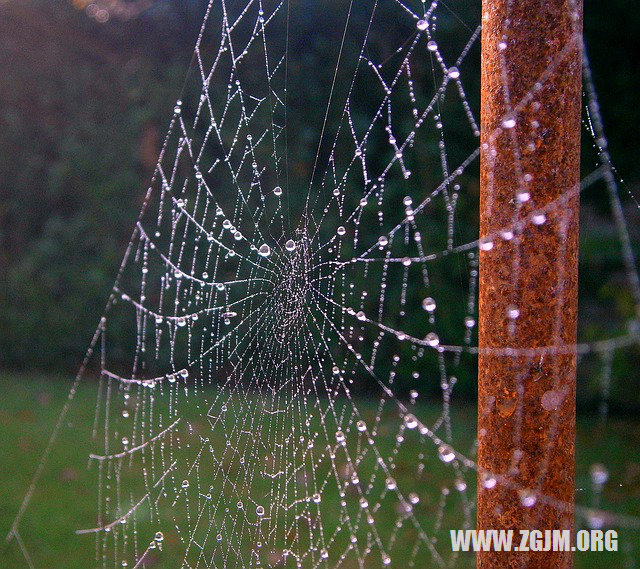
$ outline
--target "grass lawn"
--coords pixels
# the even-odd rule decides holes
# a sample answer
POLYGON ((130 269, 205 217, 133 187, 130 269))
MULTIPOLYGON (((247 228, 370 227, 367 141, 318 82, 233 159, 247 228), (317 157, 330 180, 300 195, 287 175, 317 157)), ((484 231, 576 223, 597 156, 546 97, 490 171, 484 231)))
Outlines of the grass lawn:
MULTIPOLYGON (((76 535, 75 530, 96 525, 97 468, 86 458, 98 448, 91 435, 96 405, 96 384, 88 380, 79 390, 19 530, 37 569, 71 569, 116 566, 111 556, 104 560, 94 535, 76 535)), ((0 533, 6 536, 68 393, 69 379, 26 375, 1 374, 0 387, 0 533)), ((594 417, 579 417, 577 449, 577 502, 584 506, 599 506, 605 510, 640 517, 640 421, 611 418, 605 428, 594 417), (588 470, 595 463, 604 463, 611 474, 602 494, 593 494, 588 470)), ((432 446, 420 451, 412 432, 406 431, 406 441, 397 445, 397 417, 383 412, 375 446, 387 457, 397 448, 394 474, 398 487, 421 494, 414 511, 436 541, 435 546, 447 563, 451 558, 448 529, 462 527, 465 505, 473 502, 474 472, 462 473, 469 487, 464 497, 454 489, 453 469, 440 461, 432 446), (416 456, 422 457, 418 476, 415 463, 416 456), (442 487, 451 493, 443 497, 442 487)), ((181 569, 180 527, 188 526, 205 489, 196 485, 213 477, 204 470, 189 478, 193 483, 184 492, 193 506, 184 508, 185 498, 173 507, 171 499, 159 502, 154 516, 138 519, 135 531, 127 529, 129 537, 135 533, 146 544, 160 526, 165 534, 162 547, 146 557, 145 567, 181 569)), ((435 567, 427 547, 412 551, 417 535, 411 526, 395 527, 399 519, 398 504, 388 496, 376 511, 374 527, 384 539, 397 533, 391 552, 391 567, 406 567, 412 559, 415 567, 435 567)), ((576 553, 576 568, 607 567, 636 567, 640 558, 640 530, 619 527, 619 553, 576 553)), ((322 490, 321 516, 325 535, 335 535, 327 563, 303 559, 302 567, 335 566, 334 551, 344 551, 350 533, 337 531, 341 522, 337 487, 328 485, 322 490)), ((225 431, 232 429, 237 416, 231 414, 213 431, 202 417, 197 396, 180 400, 180 409, 195 430, 208 437, 211 448, 225 448, 225 431)), ((470 404, 453 407, 453 439, 455 448, 468 455, 473 447, 475 431, 475 410, 470 404)), ((29 567, 14 541, 0 546, 0 569, 29 567)), ((138 468, 121 472, 121 485, 135 497, 144 491, 138 468)), ((293 558, 273 558, 273 552, 261 551, 254 556, 265 566, 296 567, 293 558)), ((238 518, 225 516, 223 508, 204 512, 221 533, 231 531, 228 520, 238 518)), ((435 402, 420 405, 415 413, 424 420, 436 420, 442 406, 435 402)), ((187 463, 197 450, 194 446, 179 445, 172 456, 187 463)), ((369 425, 377 415, 375 402, 363 401, 358 404, 369 425)), ((262 479, 246 490, 253 495, 269 495, 271 481, 262 479)), ((215 500, 236 501, 227 487, 212 487, 215 500)), ((453 567, 473 567, 473 555, 464 554, 452 562, 453 567)), ((363 544, 370 533, 366 523, 350 532, 363 544)), ((382 566, 375 551, 366 557, 365 567, 382 566)), ((357 473, 365 480, 374 464, 365 460, 357 473)), ((340 565, 346 569, 359 567, 353 555, 340 565)), ((238 547, 255 548, 252 544, 237 538, 238 547)), ((224 567, 224 559, 215 559, 215 567, 224 567)), ((341 469, 341 457, 336 455, 334 463, 341 469)), ((323 464, 319 463, 318 478, 322 478, 323 464)), ((236 533, 250 535, 252 527, 236 533)), ((473 521, 474 511, 466 513, 473 521)), ((360 514, 349 512, 354 520, 360 514)), ((164 403, 157 402, 159 413, 164 403)), ((312 431, 321 427, 311 424, 312 431)))

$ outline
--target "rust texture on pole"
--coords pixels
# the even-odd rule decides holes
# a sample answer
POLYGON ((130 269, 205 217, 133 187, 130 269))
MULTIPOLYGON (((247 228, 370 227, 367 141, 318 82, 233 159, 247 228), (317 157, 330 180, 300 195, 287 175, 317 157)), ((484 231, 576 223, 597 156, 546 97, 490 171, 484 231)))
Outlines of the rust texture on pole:
MULTIPOLYGON (((581 98, 582 9, 581 0, 483 0, 482 25, 482 72, 479 325, 478 492, 478 529, 514 529, 514 545, 518 545, 520 529, 573 529, 575 418, 579 178, 581 98)), ((554 569, 572 567, 572 553, 546 552, 479 552, 479 569, 514 567, 554 569)))

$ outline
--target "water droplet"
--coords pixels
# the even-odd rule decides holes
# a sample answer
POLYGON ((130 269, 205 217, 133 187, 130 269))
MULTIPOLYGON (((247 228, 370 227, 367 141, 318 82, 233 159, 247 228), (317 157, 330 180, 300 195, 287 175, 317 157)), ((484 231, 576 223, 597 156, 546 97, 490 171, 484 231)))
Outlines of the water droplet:
POLYGON ((164 540, 164 536, 162 532, 160 531, 158 531, 155 535, 155 541, 157 542, 161 542, 164 540))
POLYGON ((412 264, 412 260, 408 257, 404 257, 402 260, 402 262, 403 266, 408 267, 412 264))
POLYGON ((129 444, 129 440, 128 437, 124 436, 126 437, 122 437, 121 441, 124 446, 127 446, 129 444))
POLYGON ((545 223, 546 221, 546 215, 543 213, 535 213, 532 218, 533 224, 539 226, 545 223))
POLYGON ((362 432, 366 431, 367 425, 366 427, 366 423, 362 420, 358 420, 357 425, 356 424, 358 431, 362 432))
POLYGON ((329 556, 329 554, 327 550, 326 549, 322 549, 320 553, 321 558, 323 559, 327 559, 329 556))
POLYGON ((497 483, 497 479, 489 473, 484 471, 481 475, 481 480, 482 486, 486 489, 491 489, 495 487, 497 483))
POLYGON ((542 396, 541 400, 541 404, 544 409, 548 411, 552 411, 556 410, 562 403, 564 399, 564 394, 558 391, 548 390, 542 396))
POLYGON ((414 429, 418 426, 418 422, 416 418, 413 414, 406 414, 404 417, 404 421, 407 428, 410 429, 414 429))
POLYGON ((528 202, 531 196, 530 194, 531 193, 526 190, 519 190, 516 194, 516 198, 518 202, 523 203, 528 202))
POLYGON ((602 529, 605 524, 605 519, 604 515, 600 512, 594 510, 587 512, 587 525, 592 529, 602 529))
POLYGON ((474 318, 469 316, 468 316, 464 318, 464 323, 467 328, 472 328, 475 326, 476 322, 474 318))
POLYGON ((262 244, 258 250, 259 255, 265 257, 269 256, 271 251, 270 247, 266 244, 262 244))
POLYGON ((179 327, 184 327, 186 324, 186 319, 183 317, 179 317, 176 322, 179 327))
POLYGON ((436 42, 432 40, 427 43, 427 48, 428 50, 433 52, 437 51, 438 47, 436 42))
POLYGON ((430 297, 427 297, 423 300, 422 305, 423 309, 428 312, 433 312, 436 308, 436 303, 434 299, 430 297))
POLYGON ((285 249, 290 252, 295 250, 296 246, 295 242, 293 240, 289 239, 285 244, 285 249))
POLYGON ((438 452, 440 460, 446 463, 452 462, 455 458, 455 453, 451 446, 447 445, 448 444, 443 444, 438 447, 438 452))
POLYGON ((494 245, 493 241, 487 238, 481 238, 479 242, 479 246, 480 250, 485 251, 489 251, 493 249, 494 245))
POLYGON ((125 408, 122 412, 122 417, 124 418, 128 418, 129 416, 129 411, 126 409, 125 408))
POLYGON ((381 247, 385 247, 387 244, 388 246, 388 238, 385 236, 380 236, 378 239, 378 245, 381 247))
POLYGON ((281 196, 283 192, 281 187, 280 186, 276 186, 273 191, 274 195, 279 196, 281 196))
POLYGON ((385 482, 387 490, 393 490, 397 488, 397 484, 395 479, 391 477, 388 477, 385 482))
POLYGON ((500 416, 504 418, 510 417, 514 413, 517 406, 515 398, 511 396, 501 396, 497 398, 496 407, 500 416))
POLYGON ((520 315, 520 311, 518 307, 514 305, 511 305, 507 307, 507 316, 508 318, 513 320, 517 319, 520 315))
POLYGON ((343 226, 339 226, 337 229, 337 234, 341 236, 345 235, 346 231, 345 227, 343 226))
POLYGON ((312 497, 313 502, 317 504, 318 503, 320 503, 321 499, 321 495, 318 493, 314 493, 312 497))
POLYGON ((537 500, 537 495, 531 490, 524 489, 519 491, 520 500, 521 504, 525 507, 532 507, 536 504, 537 500))
POLYGON ((515 127, 516 123, 515 119, 511 118, 507 118, 509 119, 505 119, 502 123, 502 126, 507 129, 510 129, 515 127))
POLYGON ((181 486, 185 489, 189 487, 189 481, 185 479, 185 481, 184 479, 181 486))
POLYGON ((439 338, 437 334, 433 332, 429 332, 425 337, 425 341, 429 346, 434 347, 438 346, 440 342, 439 338))
POLYGON ((416 26, 419 31, 423 31, 427 30, 428 26, 428 21, 423 19, 421 19, 417 21, 416 26))
POLYGON ((460 73, 457 67, 450 67, 448 71, 448 76, 453 79, 456 79, 460 77, 460 73))
POLYGON ((358 311, 360 312, 357 312, 356 316, 358 320, 362 321, 366 320, 366 316, 364 312, 362 311, 358 311))
POLYGON ((467 486, 466 482, 465 480, 461 478, 457 478, 454 483, 454 487, 455 487, 457 491, 462 492, 466 490, 467 486))
POLYGON ((418 495, 415 493, 413 492, 408 495, 409 501, 409 502, 414 505, 418 503, 419 503, 420 499, 418 495))
POLYGON ((265 510, 263 506, 257 506, 256 509, 256 513, 258 516, 262 516, 265 514, 265 510))
POLYGON ((601 486, 605 484, 609 477, 608 471, 604 465, 599 463, 596 463, 590 466, 590 476, 593 484, 597 486, 601 486))

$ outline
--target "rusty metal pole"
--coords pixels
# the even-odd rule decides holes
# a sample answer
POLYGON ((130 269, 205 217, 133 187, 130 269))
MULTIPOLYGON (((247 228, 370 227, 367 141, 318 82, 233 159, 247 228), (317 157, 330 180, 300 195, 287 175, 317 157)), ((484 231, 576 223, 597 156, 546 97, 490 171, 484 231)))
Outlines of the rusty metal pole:
MULTIPOLYGON (((577 284, 582 37, 582 0, 483 0, 482 23, 482 66, 480 244, 479 325, 478 492, 477 529, 513 529, 515 545, 519 545, 519 529, 573 529, 577 296, 577 284)), ((478 553, 478 569, 515 568, 561 569, 573 566, 572 552, 486 552, 478 553)))

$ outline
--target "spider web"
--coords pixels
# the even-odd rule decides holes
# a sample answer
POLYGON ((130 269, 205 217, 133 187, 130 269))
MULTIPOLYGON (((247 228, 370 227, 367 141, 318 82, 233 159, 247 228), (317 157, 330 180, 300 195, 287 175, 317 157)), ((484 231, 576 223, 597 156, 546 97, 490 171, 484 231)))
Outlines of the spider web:
MULTIPOLYGON (((476 110, 465 90, 467 76, 474 90, 480 27, 446 5, 392 0, 338 4, 332 17, 342 23, 320 113, 305 107, 303 71, 289 68, 291 31, 304 16, 286 2, 212 0, 204 17, 184 92, 178 101, 150 187, 96 334, 12 529, 29 566, 34 566, 20 533, 20 525, 81 380, 94 361, 99 361, 100 378, 92 434, 96 450, 87 458, 96 478, 96 519, 77 533, 95 535, 95 557, 102 566, 144 567, 166 557, 174 567, 371 567, 385 565, 452 567, 469 562, 451 551, 447 529, 474 527, 475 444, 457 432, 452 405, 458 383, 470 378, 478 351, 475 342, 478 248, 491 247, 491 240, 477 238, 477 227, 455 217, 460 203, 475 212, 479 128, 476 110), (310 126, 300 119, 306 112, 317 121, 310 126), (131 335, 110 334, 127 324, 131 335)), ((610 160, 587 64, 585 126, 593 138, 597 165, 576 191, 607 189, 636 313, 614 336, 578 344, 579 357, 601 357, 604 418, 614 352, 636 344, 640 286, 615 172, 610 160)), ((594 528, 605 523, 637 526, 637 519, 598 510, 596 502, 578 510, 594 528)), ((553 202, 525 222, 539 226, 557 204, 553 202)), ((607 477, 604 467, 594 465, 596 491, 607 477)), ((490 472, 485 475, 487 488, 498 482, 490 472)))

